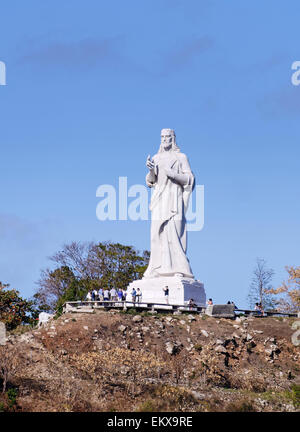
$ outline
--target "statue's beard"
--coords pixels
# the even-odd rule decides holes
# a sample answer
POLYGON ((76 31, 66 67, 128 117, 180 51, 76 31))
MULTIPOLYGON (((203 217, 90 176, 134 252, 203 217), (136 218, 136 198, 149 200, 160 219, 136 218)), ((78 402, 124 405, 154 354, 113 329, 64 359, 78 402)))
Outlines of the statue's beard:
POLYGON ((173 148, 173 144, 172 142, 170 143, 166 144, 168 145, 164 144, 161 144, 161 147, 162 151, 171 151, 173 148))

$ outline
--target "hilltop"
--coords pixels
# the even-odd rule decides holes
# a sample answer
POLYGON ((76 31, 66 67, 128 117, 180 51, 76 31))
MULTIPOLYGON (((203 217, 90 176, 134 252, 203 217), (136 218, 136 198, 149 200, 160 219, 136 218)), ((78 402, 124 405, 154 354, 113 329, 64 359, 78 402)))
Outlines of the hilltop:
POLYGON ((113 311, 99 311, 93 314, 80 313, 63 315, 40 328, 34 329, 20 335, 10 333, 5 349, 9 365, 8 392, 0 398, 1 410, 31 411, 299 411, 300 395, 300 349, 292 344, 291 337, 294 331, 291 327, 296 318, 268 318, 238 317, 234 320, 213 318, 206 315, 133 313, 113 311))

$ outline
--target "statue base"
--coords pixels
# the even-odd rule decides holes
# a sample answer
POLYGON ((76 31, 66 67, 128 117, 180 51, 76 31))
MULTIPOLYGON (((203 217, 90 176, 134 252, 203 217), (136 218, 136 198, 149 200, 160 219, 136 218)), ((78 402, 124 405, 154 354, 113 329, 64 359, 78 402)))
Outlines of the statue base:
POLYGON ((191 298, 198 306, 205 306, 206 302, 206 296, 203 283, 194 279, 178 276, 145 278, 131 282, 128 287, 127 301, 131 301, 131 293, 133 288, 139 288, 142 294, 141 301, 147 303, 167 304, 167 300, 163 290, 165 286, 168 286, 169 292, 168 304, 173 305, 186 305, 191 298))

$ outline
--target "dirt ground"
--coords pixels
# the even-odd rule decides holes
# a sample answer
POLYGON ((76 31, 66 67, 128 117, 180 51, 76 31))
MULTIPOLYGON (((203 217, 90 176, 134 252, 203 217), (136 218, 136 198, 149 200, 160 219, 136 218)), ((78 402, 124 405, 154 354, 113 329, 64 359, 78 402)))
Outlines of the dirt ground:
POLYGON ((218 319, 204 315, 183 314, 179 315, 108 311, 98 311, 94 314, 82 313, 65 314, 39 329, 33 329, 22 334, 11 334, 5 347, 1 347, 2 358, 7 355, 8 382, 6 390, 0 398, 0 411, 120 411, 207 411, 211 412, 230 411, 300 411, 300 348, 292 344, 291 337, 295 331, 291 327, 296 318, 280 318, 272 317, 254 318, 218 319))

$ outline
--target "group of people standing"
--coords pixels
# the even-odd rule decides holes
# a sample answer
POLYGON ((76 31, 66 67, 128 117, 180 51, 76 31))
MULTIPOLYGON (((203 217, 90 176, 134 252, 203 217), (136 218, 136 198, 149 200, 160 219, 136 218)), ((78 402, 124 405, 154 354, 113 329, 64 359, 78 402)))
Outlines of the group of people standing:
POLYGON ((264 315, 264 311, 263 308, 262 303, 256 303, 255 306, 254 310, 255 310, 258 315, 264 315))
POLYGON ((131 294, 133 303, 140 303, 142 298, 142 293, 140 289, 141 288, 134 289, 136 288, 133 288, 131 294))
POLYGON ((106 289, 101 288, 97 290, 96 288, 93 290, 91 290, 87 293, 86 298, 87 301, 106 301, 110 300, 115 301, 119 300, 122 301, 126 301, 127 294, 126 290, 111 288, 112 289, 104 288, 106 289))
MULTIPOLYGON (((131 301, 127 298, 129 294, 126 289, 114 289, 116 288, 107 289, 99 288, 97 291, 96 287, 94 290, 91 290, 87 293, 86 298, 87 301, 131 301)), ((142 293, 140 288, 133 288, 131 292, 131 300, 134 304, 137 303, 141 303, 142 299, 142 293)), ((262 303, 256 303, 254 309, 258 315, 264 315, 262 303)), ((165 286, 163 289, 166 304, 169 304, 169 287, 165 286)), ((188 303, 190 310, 197 307, 197 305, 193 299, 191 298, 188 303)), ((208 305, 206 306, 213 305, 213 301, 210 297, 206 303, 208 305)), ((236 305, 232 301, 228 301, 227 304, 233 304, 236 310, 237 309, 236 305)))
MULTIPOLYGON (((107 289, 100 288, 98 291, 96 288, 93 290, 91 290, 87 293, 86 298, 87 301, 130 301, 128 298, 128 293, 126 289, 119 289, 111 288, 112 289, 105 288, 107 289)), ((133 288, 130 294, 131 296, 131 301, 134 303, 141 303, 142 299, 142 293, 140 288, 133 288)), ((169 302, 169 289, 167 285, 163 288, 165 300, 168 305, 169 302)))
MULTIPOLYGON (((86 298, 87 301, 127 301, 128 293, 126 289, 120 289, 110 288, 112 289, 104 288, 106 289, 100 288, 97 291, 96 287, 94 290, 91 290, 87 293, 86 298)), ((137 290, 133 289, 131 293, 132 300, 135 304, 136 300, 138 303, 141 302, 142 294, 138 287, 137 290)))

